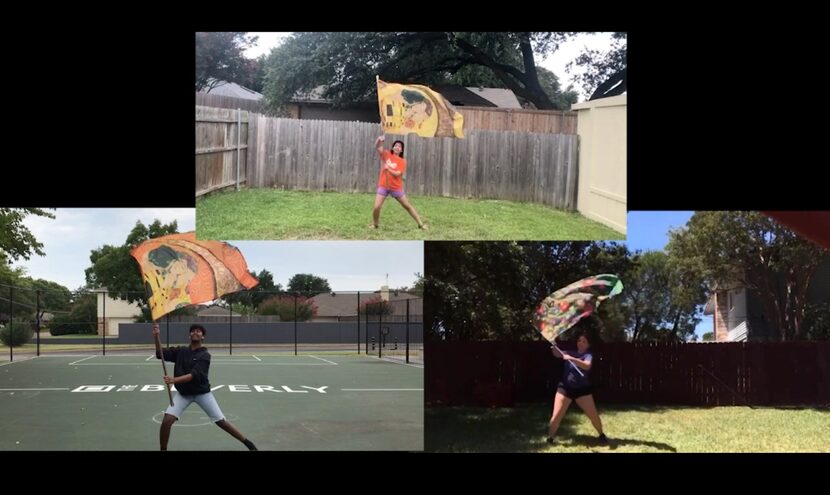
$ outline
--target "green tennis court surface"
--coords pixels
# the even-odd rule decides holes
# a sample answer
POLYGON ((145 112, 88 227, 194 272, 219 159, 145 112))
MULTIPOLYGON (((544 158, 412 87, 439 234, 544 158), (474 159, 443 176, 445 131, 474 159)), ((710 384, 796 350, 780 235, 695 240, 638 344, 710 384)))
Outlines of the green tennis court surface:
MULTIPOLYGON (((361 355, 289 355, 276 353, 238 354, 213 356, 210 372, 210 384, 224 415, 263 450, 424 450, 423 366, 361 355)), ((57 355, 0 363, 0 450, 157 450, 160 421, 169 401, 163 385, 161 362, 149 354, 107 355, 57 355)), ((172 429, 168 450, 247 450, 244 446, 212 423, 198 405, 192 404, 172 429)), ((172 373, 173 363, 168 363, 168 373, 172 373)))

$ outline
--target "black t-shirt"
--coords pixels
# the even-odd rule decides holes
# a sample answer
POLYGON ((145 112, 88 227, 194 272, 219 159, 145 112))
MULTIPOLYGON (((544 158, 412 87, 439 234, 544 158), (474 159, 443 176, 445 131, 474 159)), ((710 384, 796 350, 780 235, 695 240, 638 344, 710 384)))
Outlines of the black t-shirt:
POLYGON ((179 346, 162 350, 165 361, 175 362, 174 377, 182 376, 188 374, 192 374, 193 378, 190 382, 177 384, 175 385, 177 390, 183 395, 197 395, 210 392, 210 386, 208 378, 211 356, 205 347, 198 348, 194 351, 188 346, 179 346))

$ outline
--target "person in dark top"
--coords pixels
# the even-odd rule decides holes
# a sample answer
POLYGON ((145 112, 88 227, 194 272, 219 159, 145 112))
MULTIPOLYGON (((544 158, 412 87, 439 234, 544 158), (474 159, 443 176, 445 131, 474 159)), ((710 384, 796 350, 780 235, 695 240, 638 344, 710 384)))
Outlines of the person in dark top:
MULTIPOLYGON (((162 350, 158 339, 155 339, 156 358, 175 363, 174 376, 164 376, 164 383, 175 385, 177 392, 174 397, 173 404, 166 410, 160 429, 160 446, 162 451, 166 451, 172 424, 179 419, 184 411, 191 403, 196 402, 208 415, 213 422, 245 445, 250 450, 257 450, 254 444, 233 425, 225 419, 211 390, 208 376, 211 356, 207 349, 202 345, 206 332, 203 326, 194 323, 190 328, 190 346, 173 347, 162 350)), ((152 330, 154 336, 159 334, 159 324, 153 324, 152 330)))
POLYGON ((585 333, 578 335, 577 342, 577 353, 562 351, 556 346, 551 347, 553 356, 565 361, 561 380, 558 385, 554 401, 553 410, 549 425, 549 434, 546 441, 552 444, 559 426, 572 401, 575 401, 586 414, 599 435, 598 439, 601 444, 608 445, 608 440, 604 433, 601 421, 593 398, 591 385, 589 376, 592 364, 592 355, 589 351, 591 346, 585 333))

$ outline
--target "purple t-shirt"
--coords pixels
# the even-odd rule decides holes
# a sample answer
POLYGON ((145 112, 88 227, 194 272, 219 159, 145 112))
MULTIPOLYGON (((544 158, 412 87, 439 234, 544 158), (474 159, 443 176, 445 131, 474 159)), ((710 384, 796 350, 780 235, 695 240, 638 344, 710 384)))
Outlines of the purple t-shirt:
MULTIPOLYGON (((569 389, 582 389, 590 386, 589 375, 589 370, 585 370, 577 367, 577 365, 567 360, 564 364, 562 379, 562 384, 569 389)), ((592 356, 590 352, 583 354, 576 352, 564 352, 567 354, 591 364, 592 356)))

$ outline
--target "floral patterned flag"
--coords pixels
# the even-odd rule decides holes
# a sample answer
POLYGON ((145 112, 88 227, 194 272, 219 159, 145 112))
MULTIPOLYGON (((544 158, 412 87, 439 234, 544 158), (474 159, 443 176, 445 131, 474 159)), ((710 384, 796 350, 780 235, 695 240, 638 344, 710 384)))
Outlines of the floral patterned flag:
POLYGON ((608 274, 602 274, 583 279, 558 290, 543 300, 535 313, 533 321, 538 331, 550 342, 554 343, 555 339, 582 319, 594 312, 602 301, 620 293, 623 288, 623 284, 616 275, 608 274))

